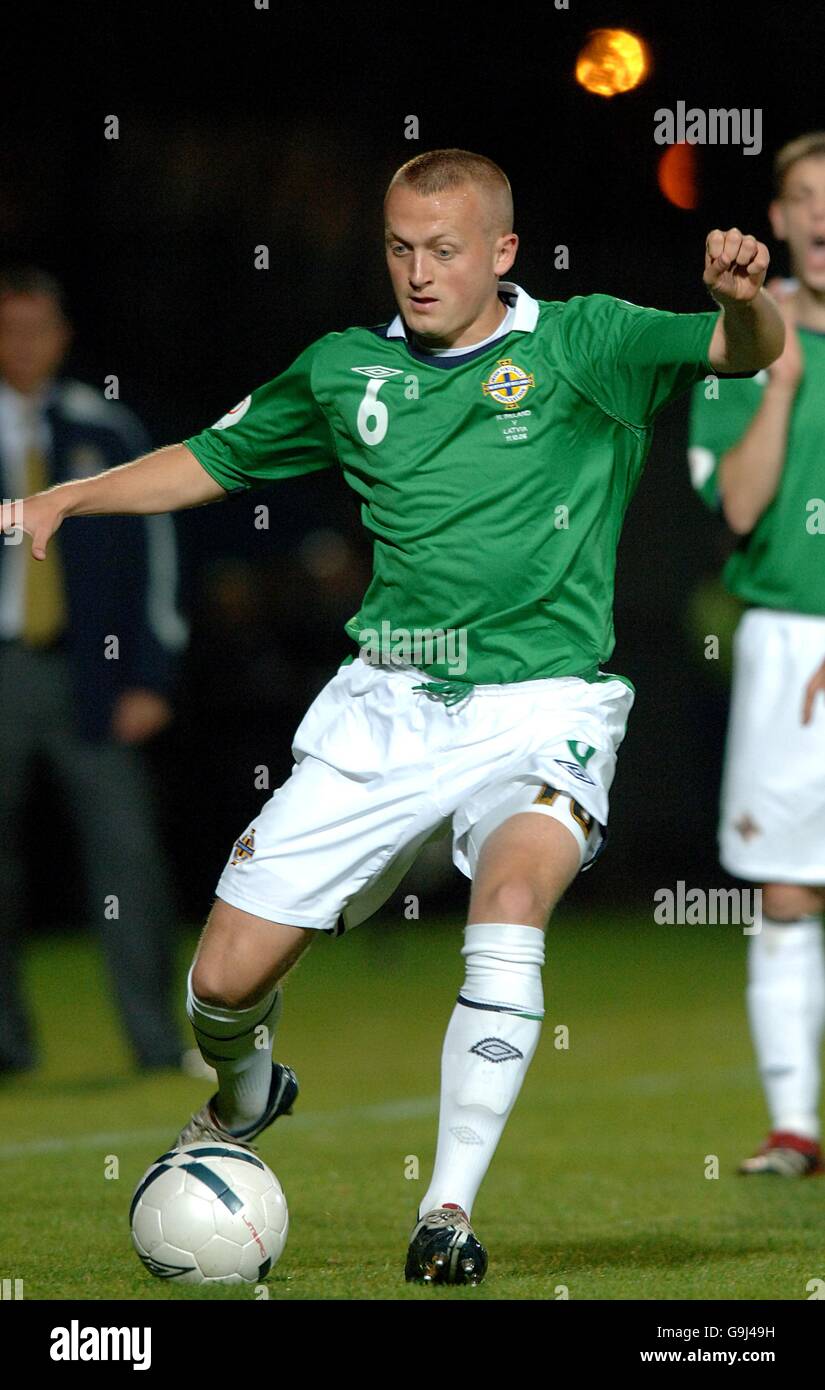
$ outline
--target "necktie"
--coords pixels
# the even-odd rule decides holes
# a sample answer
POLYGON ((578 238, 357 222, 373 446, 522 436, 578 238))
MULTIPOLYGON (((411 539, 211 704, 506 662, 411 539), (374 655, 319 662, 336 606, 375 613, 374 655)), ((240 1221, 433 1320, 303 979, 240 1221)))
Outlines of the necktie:
MULTIPOLYGON (((23 624, 20 635, 22 642, 31 647, 47 646, 55 641, 65 627, 67 619, 66 597, 62 563, 55 535, 48 542, 45 560, 35 560, 29 550, 25 557, 23 624)), ((37 440, 34 420, 30 420, 28 429, 25 462, 25 496, 45 490, 49 485, 45 455, 37 440)))

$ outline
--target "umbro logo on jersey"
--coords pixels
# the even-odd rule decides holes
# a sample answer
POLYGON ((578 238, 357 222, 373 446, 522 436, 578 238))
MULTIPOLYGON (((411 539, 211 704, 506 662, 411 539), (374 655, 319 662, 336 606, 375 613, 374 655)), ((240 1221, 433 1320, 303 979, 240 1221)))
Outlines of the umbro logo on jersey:
POLYGON ((358 373, 374 378, 379 378, 384 379, 395 375, 399 375, 403 374, 401 369, 394 369, 379 365, 374 366, 352 367, 352 371, 358 373))
POLYGON ((499 360, 487 380, 482 383, 482 390, 484 394, 506 409, 515 409, 523 400, 530 388, 535 386, 534 374, 526 372, 514 363, 510 357, 499 360))

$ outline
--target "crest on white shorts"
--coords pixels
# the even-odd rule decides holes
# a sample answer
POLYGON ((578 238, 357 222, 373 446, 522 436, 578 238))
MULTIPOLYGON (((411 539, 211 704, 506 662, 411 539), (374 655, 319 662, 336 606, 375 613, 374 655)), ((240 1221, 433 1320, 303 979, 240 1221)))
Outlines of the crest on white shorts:
POLYGON ((253 828, 235 842, 233 855, 230 861, 230 866, 235 866, 251 858, 255 851, 255 829, 253 828))

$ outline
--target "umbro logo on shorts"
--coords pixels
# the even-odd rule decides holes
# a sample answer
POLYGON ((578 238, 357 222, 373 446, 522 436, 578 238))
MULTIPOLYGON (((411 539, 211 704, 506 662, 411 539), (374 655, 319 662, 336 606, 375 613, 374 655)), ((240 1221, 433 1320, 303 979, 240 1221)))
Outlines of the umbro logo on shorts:
POLYGON ((580 781, 589 785, 595 785, 594 779, 588 774, 576 763, 559 759, 554 759, 558 766, 565 769, 575 778, 580 781))

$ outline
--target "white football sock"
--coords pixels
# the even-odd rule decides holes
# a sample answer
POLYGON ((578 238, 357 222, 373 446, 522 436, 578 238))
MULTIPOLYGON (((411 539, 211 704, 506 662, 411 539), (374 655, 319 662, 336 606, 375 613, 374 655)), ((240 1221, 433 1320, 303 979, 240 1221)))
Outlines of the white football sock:
POLYGON ((222 1126, 231 1131, 242 1130, 261 1116, 267 1103, 272 1075, 272 1047, 275 1031, 282 1009, 282 992, 276 987, 263 999, 249 1008, 235 1010, 205 1003, 196 997, 192 988, 192 966, 187 983, 187 1010, 202 1056, 217 1072, 219 1083, 219 1097, 215 1107, 222 1126))
POLYGON ((747 1004, 755 1049, 773 1131, 793 1132, 809 1139, 819 1139, 820 1050, 825 1019, 825 957, 821 919, 812 916, 782 923, 764 916, 762 930, 749 938, 747 1004))
POLYGON ((541 969, 544 962, 544 934, 540 929, 521 925, 485 923, 467 926, 462 953, 466 960, 466 977, 447 1029, 442 1052, 440 1116, 436 1157, 431 1183, 419 1206, 419 1217, 446 1203, 455 1203, 469 1213, 516 1099, 539 1039, 544 1014, 541 969))

